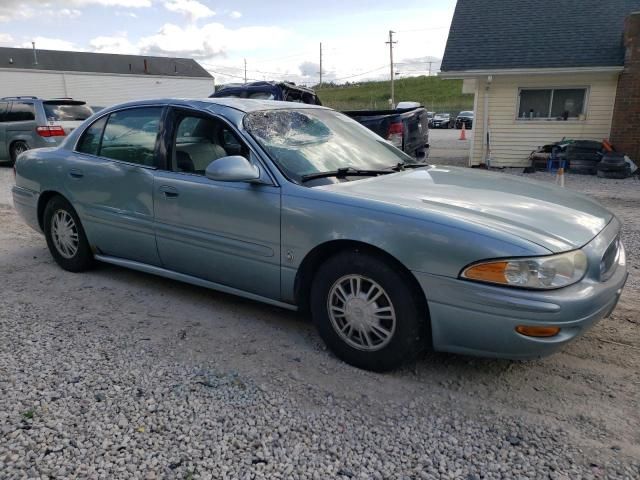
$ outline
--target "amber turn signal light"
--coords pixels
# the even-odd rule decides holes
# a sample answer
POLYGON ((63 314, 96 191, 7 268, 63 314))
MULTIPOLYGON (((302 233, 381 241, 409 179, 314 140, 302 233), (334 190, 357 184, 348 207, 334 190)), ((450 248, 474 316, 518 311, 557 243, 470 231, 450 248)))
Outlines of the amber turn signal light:
POLYGON ((521 325, 517 326, 515 330, 519 333, 526 336, 533 337, 553 337, 559 333, 561 329, 559 327, 543 326, 527 326, 521 325))

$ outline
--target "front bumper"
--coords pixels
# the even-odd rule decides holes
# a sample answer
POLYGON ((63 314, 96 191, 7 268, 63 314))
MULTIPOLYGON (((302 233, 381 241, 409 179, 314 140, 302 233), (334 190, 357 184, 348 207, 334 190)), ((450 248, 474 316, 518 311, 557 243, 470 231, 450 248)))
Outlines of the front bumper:
POLYGON ((599 280, 599 262, 607 247, 616 237, 621 227, 615 218, 595 239, 582 249, 590 259, 589 270, 583 280, 571 286, 552 291, 536 291, 494 286, 463 280, 414 272, 427 297, 432 331, 434 350, 499 358, 524 359, 541 357, 551 354, 584 332, 615 309, 628 275, 624 259, 619 261, 614 273, 605 283, 599 280), (514 330, 519 325, 561 327, 560 333, 553 337, 537 338, 521 335, 514 330))

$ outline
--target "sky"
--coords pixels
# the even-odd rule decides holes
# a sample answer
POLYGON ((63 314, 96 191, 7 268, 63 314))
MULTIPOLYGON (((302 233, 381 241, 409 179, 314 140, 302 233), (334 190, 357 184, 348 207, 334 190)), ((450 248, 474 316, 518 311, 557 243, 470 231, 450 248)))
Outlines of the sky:
POLYGON ((242 82, 244 75, 244 62, 246 58, 248 80, 287 80, 309 85, 317 85, 319 78, 319 43, 323 44, 323 80, 340 83, 389 78, 389 30, 394 30, 394 64, 398 78, 427 74, 431 64, 432 73, 437 72, 444 50, 456 0, 404 0, 397 2, 374 0, 324 0, 320 2, 285 0, 276 1, 248 0, 0 0, 0 46, 31 48, 32 40, 39 49, 69 50, 183 57, 195 59, 216 77, 216 83, 242 82))

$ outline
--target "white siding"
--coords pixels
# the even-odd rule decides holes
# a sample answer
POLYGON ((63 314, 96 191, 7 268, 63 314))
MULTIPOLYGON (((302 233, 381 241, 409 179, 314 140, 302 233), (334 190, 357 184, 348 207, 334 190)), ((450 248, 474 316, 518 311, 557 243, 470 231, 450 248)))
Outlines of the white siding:
POLYGON ((75 99, 86 101, 89 105, 105 107, 118 103, 133 100, 168 97, 187 98, 206 98, 214 91, 214 82, 212 78, 199 78, 103 74, 33 71, 0 70, 0 96, 32 95, 44 98, 61 97, 71 97, 75 99))
MULTIPOLYGON (((616 94, 618 78, 618 73, 576 73, 572 74, 537 75, 527 76, 512 75, 494 76, 489 92, 489 129, 491 136, 492 167, 527 166, 529 154, 539 146, 561 140, 563 138, 600 140, 609 137, 616 94), (516 120, 519 88, 552 88, 554 87, 588 87, 588 95, 585 120, 551 121, 526 121, 516 120)), ((476 94, 476 110, 471 164, 477 164, 485 162, 483 121, 484 117, 484 103, 487 83, 485 78, 478 79, 476 94)))

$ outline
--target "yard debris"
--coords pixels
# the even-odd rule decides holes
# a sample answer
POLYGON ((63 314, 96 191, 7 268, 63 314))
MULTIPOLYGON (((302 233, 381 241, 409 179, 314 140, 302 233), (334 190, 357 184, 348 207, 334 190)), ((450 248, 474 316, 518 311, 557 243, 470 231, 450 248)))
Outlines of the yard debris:
POLYGON ((529 157, 530 166, 525 173, 545 170, 554 171, 558 170, 562 172, 567 171, 574 174, 597 175, 602 178, 615 178, 619 179, 626 178, 636 172, 637 168, 634 162, 625 155, 615 151, 614 147, 606 140, 601 141, 591 140, 574 140, 563 138, 561 141, 545 145, 532 152, 529 157))

